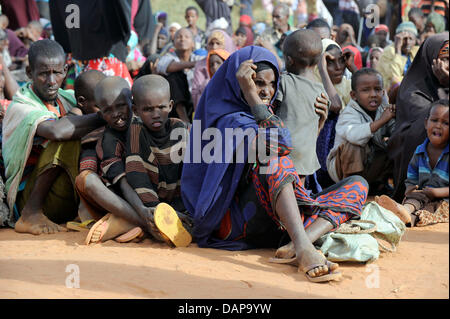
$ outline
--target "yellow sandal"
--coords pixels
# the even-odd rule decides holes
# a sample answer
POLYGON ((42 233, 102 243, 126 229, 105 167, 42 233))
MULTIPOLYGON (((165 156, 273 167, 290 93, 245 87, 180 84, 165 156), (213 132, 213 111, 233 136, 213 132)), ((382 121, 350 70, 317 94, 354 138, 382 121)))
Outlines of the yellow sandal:
POLYGON ((168 238, 172 244, 176 247, 187 247, 192 241, 192 237, 188 231, 184 227, 182 223, 175 210, 169 205, 165 203, 160 203, 156 208, 154 214, 154 218, 155 224, 158 229, 163 236, 168 238))

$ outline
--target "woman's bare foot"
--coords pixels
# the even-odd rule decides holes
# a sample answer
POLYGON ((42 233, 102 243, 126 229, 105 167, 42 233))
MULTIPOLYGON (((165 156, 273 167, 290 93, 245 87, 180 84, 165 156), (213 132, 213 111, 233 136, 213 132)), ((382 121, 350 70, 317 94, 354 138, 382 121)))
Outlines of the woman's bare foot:
POLYGON ((30 233, 35 235, 46 234, 51 234, 62 231, 67 231, 67 229, 56 224, 51 221, 40 211, 36 213, 28 214, 22 212, 22 215, 16 223, 15 226, 15 231, 21 233, 30 233))
POLYGON ((333 271, 337 270, 339 266, 338 264, 327 261, 326 257, 315 249, 308 249, 304 251, 300 254, 298 254, 297 258, 299 266, 299 271, 305 272, 311 277, 317 277, 328 274, 333 271), (317 266, 311 269, 313 265, 317 265, 317 266))
POLYGON ((277 258, 285 259, 289 259, 295 257, 296 254, 294 245, 292 241, 287 244, 277 249, 275 256, 277 258))

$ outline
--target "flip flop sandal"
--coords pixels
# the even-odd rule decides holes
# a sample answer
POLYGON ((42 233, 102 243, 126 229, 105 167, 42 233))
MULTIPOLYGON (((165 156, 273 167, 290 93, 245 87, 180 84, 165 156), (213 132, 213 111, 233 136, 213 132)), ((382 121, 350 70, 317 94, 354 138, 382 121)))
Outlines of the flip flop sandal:
MULTIPOLYGON (((332 280, 339 281, 342 277, 342 273, 338 271, 331 271, 329 270, 328 274, 322 275, 315 277, 310 276, 308 273, 309 271, 314 270, 312 269, 325 265, 323 264, 314 264, 307 267, 308 268, 303 268, 301 271, 305 273, 305 275, 309 281, 316 283, 323 282, 334 281, 332 280)), ((326 267, 327 265, 330 270, 332 262, 326 261, 326 267)))
POLYGON ((119 236, 114 239, 116 242, 123 243, 131 242, 137 239, 142 239, 144 234, 144 231, 139 227, 135 227, 129 231, 119 236))
MULTIPOLYGON (((273 263, 282 264, 287 264, 295 266, 299 267, 298 266, 298 262, 296 256, 295 256, 291 258, 283 258, 273 257, 269 258, 269 262, 273 263)), ((326 258, 322 251, 320 250, 316 250, 325 258, 326 258)))
POLYGON ((85 240, 85 244, 88 245, 95 243, 101 242, 101 240, 106 232, 108 228, 108 219, 112 216, 110 215, 112 214, 108 213, 95 223, 91 228, 85 240))
POLYGON ((96 222, 94 219, 90 219, 83 222, 77 222, 73 221, 67 222, 66 227, 68 229, 76 231, 86 231, 90 229, 95 223, 96 222))
POLYGON ((297 258, 295 257, 289 258, 285 258, 271 257, 270 259, 269 257, 269 262, 272 263, 283 264, 287 264, 295 266, 298 266, 297 258))
POLYGON ((163 236, 169 239, 171 243, 177 247, 186 247, 192 242, 192 238, 190 234, 184 227, 182 223, 175 210, 169 205, 165 203, 160 203, 156 208, 154 214, 154 218, 155 224, 158 229, 163 236))

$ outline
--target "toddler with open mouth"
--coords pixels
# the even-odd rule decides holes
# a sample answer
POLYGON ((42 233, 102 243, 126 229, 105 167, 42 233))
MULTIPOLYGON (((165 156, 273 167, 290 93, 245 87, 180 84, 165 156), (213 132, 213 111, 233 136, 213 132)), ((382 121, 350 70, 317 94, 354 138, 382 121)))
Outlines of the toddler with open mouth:
POLYGON ((449 153, 449 100, 444 99, 431 103, 429 114, 425 121, 425 126, 427 137, 423 143, 417 147, 408 167, 407 174, 405 195, 402 206, 387 196, 381 196, 375 199, 380 205, 396 214, 406 225, 417 226, 422 226, 442 222, 448 222, 449 218, 449 209, 448 205, 449 193, 449 167, 448 163, 449 153))

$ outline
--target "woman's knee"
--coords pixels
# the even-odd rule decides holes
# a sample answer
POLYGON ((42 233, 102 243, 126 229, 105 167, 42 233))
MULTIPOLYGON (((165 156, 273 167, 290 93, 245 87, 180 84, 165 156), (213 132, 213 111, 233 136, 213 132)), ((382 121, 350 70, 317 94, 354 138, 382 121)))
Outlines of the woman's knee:
POLYGON ((354 175, 346 177, 341 181, 345 183, 345 184, 349 184, 358 183, 362 184, 362 186, 368 189, 369 188, 369 184, 365 178, 359 175, 354 175))

